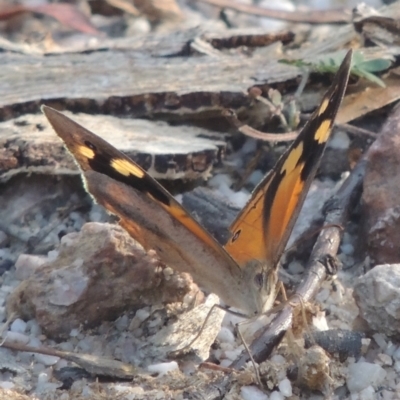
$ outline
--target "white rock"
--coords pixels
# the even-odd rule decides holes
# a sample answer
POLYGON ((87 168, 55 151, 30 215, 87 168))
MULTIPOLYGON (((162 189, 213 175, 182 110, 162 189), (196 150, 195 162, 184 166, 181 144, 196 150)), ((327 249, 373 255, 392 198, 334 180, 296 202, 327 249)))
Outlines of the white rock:
POLYGON ((210 187, 214 188, 219 190, 221 186, 227 187, 229 188, 233 183, 232 179, 229 175, 225 174, 217 174, 208 181, 210 187))
POLYGON ((223 359, 219 359, 220 361, 220 366, 224 368, 229 368, 232 363, 232 360, 225 358, 223 359))
POLYGON ((15 332, 21 333, 25 333, 27 327, 27 323, 24 321, 18 318, 12 322, 12 323, 10 327, 10 331, 15 332))
POLYGON ((359 392, 359 398, 363 400, 374 400, 376 399, 375 392, 374 388, 372 386, 368 386, 368 387, 359 392))
POLYGON ((229 201, 234 205, 240 208, 243 208, 246 204, 248 202, 249 198, 250 197, 248 192, 244 190, 240 190, 242 191, 235 192, 229 197, 229 201))
POLYGON ((393 358, 388 355, 383 353, 379 353, 377 356, 375 361, 380 365, 383 366, 391 366, 393 363, 393 358))
POLYGON ((261 181, 264 176, 264 173, 260 170, 254 170, 250 175, 247 180, 247 182, 254 186, 255 186, 261 181))
POLYGON ((251 138, 247 138, 240 150, 240 154, 244 155, 247 154, 255 153, 257 149, 258 140, 251 138))
POLYGON ((389 342, 386 349, 385 350, 385 354, 390 355, 388 356, 393 357, 394 355, 394 354, 398 348, 398 346, 394 344, 390 341, 389 342))
POLYGON ((284 397, 288 397, 292 396, 292 386, 290 380, 286 378, 279 382, 278 387, 280 391, 284 397))
POLYGON ((137 318, 141 321, 143 322, 145 320, 150 316, 150 312, 146 309, 145 308, 137 310, 136 315, 135 313, 135 318, 137 318))
POLYGON ((378 345, 382 351, 385 351, 387 347, 387 344, 386 339, 383 334, 378 333, 374 333, 372 337, 378 345))
POLYGON ((15 385, 14 384, 13 382, 7 381, 0 381, 0 386, 2 389, 9 390, 13 389, 15 385))
POLYGON ((257 387, 255 386, 245 386, 241 387, 241 395, 243 400, 268 400, 268 396, 257 387))
POLYGON ((324 331, 329 329, 328 323, 324 312, 319 312, 318 314, 313 317, 312 321, 313 327, 314 327, 320 331, 324 331))
POLYGON ((225 351, 225 355, 227 359, 231 360, 231 362, 237 359, 242 352, 242 350, 239 346, 238 348, 229 351, 225 351))
POLYGON ((47 355, 36 353, 34 353, 34 357, 37 362, 42 364, 46 366, 51 366, 57 363, 59 359, 59 357, 47 355))
POLYGON ((59 254, 59 251, 57 250, 52 250, 50 251, 49 251, 47 255, 49 263, 50 262, 56 260, 59 254))
POLYGON ((16 277, 20 280, 25 280, 29 278, 35 271, 39 267, 48 261, 47 257, 39 256, 38 255, 20 254, 18 258, 15 263, 16 272, 15 273, 16 277))
POLYGON ((399 373, 400 371, 400 361, 395 361, 394 366, 394 370, 399 373))
POLYGON ((126 314, 116 320, 115 325, 118 331, 122 332, 123 331, 127 329, 129 324, 128 318, 126 314))
POLYGON ((27 323, 27 328, 30 333, 30 335, 36 337, 42 334, 42 332, 41 328, 37 322, 36 320, 29 320, 27 323))
POLYGON ((377 332, 381 332, 383 335, 374 335, 374 338, 384 353, 387 346, 386 336, 397 336, 400 329, 400 264, 386 264, 376 266, 355 281, 353 295, 359 308, 360 315, 368 324, 371 329, 377 332))
POLYGON ((354 251, 354 246, 352 244, 348 243, 349 244, 343 244, 340 246, 340 250, 346 255, 349 256, 353 255, 354 251))
POLYGON ((338 129, 330 140, 329 139, 328 147, 334 149, 345 149, 345 150, 349 148, 350 142, 349 136, 343 131, 339 130, 338 129))
POLYGON ((26 335, 22 333, 16 332, 12 332, 8 331, 6 334, 6 341, 8 342, 10 341, 11 342, 23 344, 27 344, 28 343, 30 339, 29 336, 26 335))
POLYGON ((319 302, 323 303, 324 302, 329 298, 330 294, 330 290, 326 288, 322 288, 324 289, 320 290, 316 296, 316 300, 319 302))
POLYGON ((162 363, 150 365, 147 368, 148 371, 152 373, 158 373, 160 377, 166 374, 171 371, 177 370, 178 368, 178 364, 174 361, 167 363, 162 363))
POLYGON ((220 342, 234 344, 235 342, 235 337, 233 333, 230 329, 226 327, 222 327, 220 331, 217 336, 217 337, 220 342))
POLYGON ((70 337, 77 337, 79 334, 79 330, 75 328, 73 329, 72 329, 70 333, 70 337))
POLYGON ((281 355, 280 354, 276 354, 271 357, 271 361, 273 364, 280 365, 284 365, 286 363, 286 359, 281 355))
POLYGON ((393 354, 393 358, 397 361, 400 361, 400 345, 395 351, 393 354))
POLYGON ((288 271, 292 274, 302 274, 304 271, 304 265, 300 262, 296 260, 291 261, 288 266, 288 271))
POLYGON ((372 364, 367 362, 362 361, 350 365, 348 369, 347 386, 351 393, 357 393, 361 391, 371 385, 376 386, 383 382, 386 376, 386 371, 380 366, 376 364, 372 364))
POLYGON ((278 391, 273 391, 270 396, 270 400, 284 400, 284 397, 282 393, 278 391))

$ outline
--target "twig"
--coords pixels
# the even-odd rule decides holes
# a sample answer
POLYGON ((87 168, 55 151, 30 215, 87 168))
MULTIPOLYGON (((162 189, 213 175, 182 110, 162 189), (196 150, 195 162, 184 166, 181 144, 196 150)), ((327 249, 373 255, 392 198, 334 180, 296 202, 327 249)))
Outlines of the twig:
POLYGON ((268 133, 262 132, 253 128, 248 125, 241 122, 237 117, 236 113, 232 109, 227 109, 222 111, 222 115, 236 128, 242 133, 247 136, 257 139, 265 141, 272 142, 293 141, 298 135, 298 131, 294 131, 285 133, 268 133))
POLYGON ((138 368, 132 365, 108 358, 95 356, 88 354, 80 354, 72 352, 63 351, 43 346, 39 348, 13 342, 6 338, 1 345, 2 347, 18 351, 37 353, 47 355, 59 357, 77 364, 92 375, 108 376, 109 377, 129 380, 137 376, 140 371, 138 368))
MULTIPOLYGON (((252 138, 269 142, 280 142, 291 141, 295 139, 300 131, 293 131, 285 133, 266 133, 258 130, 248 125, 241 122, 237 117, 236 113, 232 109, 227 109, 222 111, 222 115, 227 119, 229 123, 239 131, 245 135, 252 138)), ((372 139, 376 139, 378 136, 377 134, 366 129, 361 128, 348 124, 335 124, 334 127, 344 130, 352 134, 360 136, 365 136, 372 139)), ((308 120, 309 115, 302 114, 301 117, 303 119, 308 120)))
MULTIPOLYGON (((278 315, 274 319, 269 326, 263 328, 263 332, 253 342, 249 348, 252 353, 255 360, 260 363, 269 357, 275 346, 280 342, 286 331, 291 326, 292 320, 293 307, 300 305, 299 297, 304 302, 310 301, 314 296, 322 283, 326 277, 326 269, 321 260, 328 255, 334 257, 338 250, 342 233, 338 226, 344 226, 348 218, 348 214, 358 199, 360 195, 366 164, 365 156, 356 166, 350 175, 340 188, 335 198, 335 208, 328 211, 325 220, 325 224, 333 226, 322 230, 313 249, 303 282, 297 289, 295 294, 278 315)), ((241 368, 249 359, 248 353, 242 353, 241 356, 230 365, 231 368, 241 368)))
POLYGON ((316 10, 304 11, 306 12, 298 11, 289 11, 272 9, 239 3, 229 0, 196 0, 219 7, 231 9, 237 11, 262 17, 265 17, 299 23, 322 24, 329 23, 342 24, 351 22, 351 14, 350 10, 344 9, 316 10))

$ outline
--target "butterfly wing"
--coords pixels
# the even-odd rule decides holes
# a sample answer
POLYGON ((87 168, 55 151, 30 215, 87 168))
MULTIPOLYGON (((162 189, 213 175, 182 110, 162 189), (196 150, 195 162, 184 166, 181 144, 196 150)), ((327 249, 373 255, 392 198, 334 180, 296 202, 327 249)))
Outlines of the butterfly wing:
POLYGON ((55 130, 77 162, 81 170, 87 190, 99 204, 103 205, 106 209, 120 218, 120 224, 147 250, 152 249, 156 251, 162 261, 178 271, 190 273, 198 284, 215 293, 229 305, 239 308, 253 315, 257 307, 247 295, 246 281, 242 277, 242 270, 223 248, 189 214, 166 190, 135 162, 101 138, 70 119, 63 114, 43 105, 42 110, 55 130))
POLYGON ((284 250, 311 183, 314 177, 331 131, 335 118, 346 88, 351 64, 352 52, 348 51, 336 75, 330 88, 324 96, 320 105, 293 143, 281 157, 270 173, 266 176, 256 188, 247 204, 237 217, 230 227, 231 236, 225 246, 226 250, 237 262, 241 266, 245 268, 250 261, 257 260, 265 265, 265 270, 276 269, 280 258, 284 250))

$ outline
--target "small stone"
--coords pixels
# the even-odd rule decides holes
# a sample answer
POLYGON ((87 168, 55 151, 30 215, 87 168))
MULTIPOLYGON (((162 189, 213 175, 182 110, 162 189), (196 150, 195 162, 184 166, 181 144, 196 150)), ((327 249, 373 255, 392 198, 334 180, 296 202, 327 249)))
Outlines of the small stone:
POLYGON ((241 396, 243 400, 268 400, 268 396, 257 387, 255 386, 245 386, 241 387, 241 396))
POLYGON ((380 333, 376 333, 372 336, 376 343, 382 351, 386 350, 387 346, 387 344, 386 339, 384 335, 380 333))
POLYGON ((31 335, 37 337, 41 335, 42 333, 41 329, 36 320, 31 320, 27 322, 27 328, 31 335))
POLYGON ((393 358, 397 361, 400 361, 400 345, 395 351, 393 354, 393 358))
POLYGON ((2 389, 9 390, 13 389, 15 386, 16 385, 12 382, 8 381, 0 381, 0 386, 2 389))
POLYGON ((347 386, 351 393, 356 393, 360 392, 365 389, 370 385, 375 387, 382 383, 386 376, 386 371, 380 366, 376 364, 372 364, 367 362, 359 361, 361 362, 355 363, 350 365, 348 369, 347 386))
POLYGON ((178 364, 174 361, 167 363, 162 363, 150 365, 147 368, 148 371, 152 373, 158 373, 159 376, 162 376, 166 374, 171 371, 177 370, 178 368, 178 364))
POLYGON ((15 263, 16 272, 15 275, 17 279, 21 280, 25 280, 32 276, 37 269, 48 261, 48 258, 43 256, 26 254, 20 254, 18 258, 15 263))
POLYGON ((59 357, 47 355, 36 353, 34 353, 34 357, 38 363, 40 363, 46 366, 51 366, 57 363, 59 359, 59 357))
POLYGON ((359 392, 359 398, 363 400, 375 400, 376 398, 375 391, 373 387, 372 386, 368 386, 368 387, 359 392))
POLYGON ((288 270, 291 274, 295 275, 296 274, 302 274, 304 271, 304 265, 298 261, 297 260, 293 260, 295 261, 290 262, 288 266, 288 270))
MULTIPOLYGON (((7 300, 7 314, 15 313, 25 320, 36 319, 47 337, 55 339, 66 339, 72 329, 82 326, 89 328, 97 326, 104 321, 115 320, 115 317, 144 305, 181 302, 188 292, 199 293, 199 289, 188 274, 180 274, 175 271, 166 281, 158 260, 144 252, 123 228, 113 224, 86 223, 80 233, 71 233, 64 236, 59 247, 59 254, 56 259, 40 267, 40 272, 35 273, 13 290, 7 300)), ((20 257, 20 262, 24 261, 24 257, 20 257)))
POLYGON ((273 391, 271 394, 269 399, 272 400, 284 400, 284 398, 283 394, 278 391, 273 391))
POLYGON ((383 366, 391 366, 393 363, 393 358, 388 355, 383 353, 379 353, 377 356, 375 361, 380 365, 383 366))
POLYGON ((233 333, 230 329, 226 327, 222 327, 218 334, 217 338, 220 342, 233 344, 234 342, 235 344, 235 337, 233 333))
POLYGON ((6 341, 8 342, 10 341, 11 342, 23 344, 27 344, 28 343, 30 339, 29 336, 26 335, 22 333, 16 332, 8 331, 6 335, 6 341))
POLYGON ((349 256, 353 255, 354 251, 354 246, 352 244, 346 243, 348 244, 343 244, 340 246, 340 250, 346 255, 349 256))
POLYGON ((12 323, 10 327, 10 331, 15 332, 21 333, 25 333, 27 327, 27 323, 24 321, 18 318, 12 322, 12 323))
POLYGON ((144 309, 141 309, 137 310, 136 315, 135 313, 135 318, 138 318, 142 323, 145 320, 150 316, 150 312, 146 309, 142 308, 144 309))
POLYGON ((79 330, 74 328, 74 329, 71 330, 69 336, 72 337, 77 337, 79 334, 79 330))
POLYGON ((115 323, 117 330, 121 332, 126 330, 128 327, 129 323, 128 318, 126 314, 124 314, 124 315, 117 319, 115 323))
POLYGON ((366 322, 371 330, 383 334, 380 336, 373 336, 382 350, 384 352, 387 346, 385 337, 398 337, 400 329, 400 264, 386 264, 384 265, 378 265, 356 280, 354 287, 353 296, 359 308, 360 317, 366 322))
POLYGON ((292 396, 292 387, 291 383, 289 379, 286 378, 279 382, 278 387, 280 391, 284 397, 288 397, 292 396))
POLYGON ((324 289, 320 290, 316 297, 316 300, 319 302, 323 303, 329 298, 330 294, 330 290, 326 288, 322 288, 324 289))

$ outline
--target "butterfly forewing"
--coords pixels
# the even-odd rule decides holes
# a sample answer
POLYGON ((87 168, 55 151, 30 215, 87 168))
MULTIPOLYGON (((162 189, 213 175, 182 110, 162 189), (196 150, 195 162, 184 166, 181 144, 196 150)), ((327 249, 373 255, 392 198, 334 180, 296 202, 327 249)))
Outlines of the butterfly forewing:
POLYGON ((245 267, 248 262, 255 259, 265 264, 266 268, 275 268, 283 252, 308 190, 319 164, 338 110, 346 88, 351 64, 352 51, 349 51, 337 73, 330 88, 325 95, 320 105, 288 150, 284 153, 272 170, 255 189, 248 203, 240 213, 230 227, 231 237, 226 244, 225 248, 240 265, 245 267))
POLYGON ((112 213, 120 217, 120 223, 130 234, 135 239, 147 249, 156 250, 162 261, 179 271, 190 273, 198 284, 217 294, 228 304, 253 314, 257 308, 253 301, 247 297, 246 288, 241 269, 224 249, 190 215, 165 189, 132 160, 101 138, 57 111, 43 105, 42 110, 81 168, 86 188, 96 201, 112 213))

